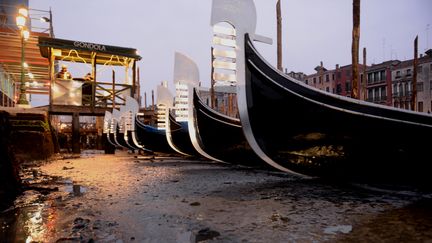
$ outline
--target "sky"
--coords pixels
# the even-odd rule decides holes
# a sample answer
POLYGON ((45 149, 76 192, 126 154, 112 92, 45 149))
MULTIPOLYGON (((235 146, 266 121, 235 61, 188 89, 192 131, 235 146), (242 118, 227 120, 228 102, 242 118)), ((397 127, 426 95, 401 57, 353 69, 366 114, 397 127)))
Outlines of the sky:
MULTIPOLYGON (((173 91, 174 52, 179 52, 189 57, 196 62, 199 68, 202 86, 210 86, 211 55, 210 51, 212 36, 212 29, 210 25, 211 0, 94 0, 29 0, 30 8, 44 10, 52 9, 55 38, 59 38, 133 48, 137 49, 143 59, 137 63, 140 69, 141 93, 147 92, 147 104, 151 102, 151 90, 156 90, 156 85, 168 80, 169 88, 173 91)), ((352 0, 281 0, 282 22, 283 67, 290 71, 312 74, 321 61, 326 69, 333 69, 337 63, 341 66, 351 64, 352 8, 352 0)), ((364 46, 367 50, 367 65, 393 59, 405 60, 413 58, 414 48, 413 42, 417 34, 419 39, 419 54, 432 47, 432 0, 362 0, 360 22, 360 58, 364 46)), ((276 0, 254 0, 257 11, 257 26, 256 33, 273 39, 273 45, 257 43, 256 47, 268 62, 276 66, 276 0)))

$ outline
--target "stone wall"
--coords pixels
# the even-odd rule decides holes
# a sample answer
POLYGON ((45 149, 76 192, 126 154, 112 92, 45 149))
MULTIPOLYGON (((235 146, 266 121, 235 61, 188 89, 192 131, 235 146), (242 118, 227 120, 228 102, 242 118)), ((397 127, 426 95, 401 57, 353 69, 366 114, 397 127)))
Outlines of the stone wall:
POLYGON ((19 175, 19 166, 14 155, 13 147, 10 142, 10 138, 11 128, 9 120, 9 113, 0 110, 0 209, 6 206, 20 191, 21 186, 19 175))

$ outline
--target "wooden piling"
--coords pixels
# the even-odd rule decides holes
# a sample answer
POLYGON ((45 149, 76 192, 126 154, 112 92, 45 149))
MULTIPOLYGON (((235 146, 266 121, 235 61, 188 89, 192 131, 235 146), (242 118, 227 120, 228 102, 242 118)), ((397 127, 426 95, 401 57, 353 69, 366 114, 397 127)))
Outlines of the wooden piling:
POLYGON ((359 77, 358 64, 359 60, 358 53, 359 48, 360 30, 360 0, 353 0, 353 20, 352 41, 352 78, 351 97, 354 98, 359 98, 358 91, 358 75, 359 77))

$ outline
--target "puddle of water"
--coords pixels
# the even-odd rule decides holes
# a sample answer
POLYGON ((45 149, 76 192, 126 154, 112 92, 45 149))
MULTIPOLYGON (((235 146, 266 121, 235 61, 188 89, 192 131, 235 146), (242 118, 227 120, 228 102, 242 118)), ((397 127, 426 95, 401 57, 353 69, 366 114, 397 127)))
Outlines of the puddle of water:
MULTIPOLYGON (((37 190, 25 190, 22 195, 18 196, 9 209, 0 212, 0 242, 44 242, 56 232, 55 225, 56 225, 59 212, 58 213, 57 207, 51 207, 52 201, 53 199, 37 190)), ((80 195, 88 189, 78 185, 73 185, 73 182, 69 179, 55 178, 51 177, 45 180, 50 185, 63 185, 69 192, 80 195)), ((47 183, 37 184, 36 183, 31 185, 37 188, 42 184, 46 187, 47 183)))
POLYGON ((7 210, 0 214, 0 242, 44 242, 47 235, 54 232, 54 228, 53 226, 56 218, 57 212, 54 208, 46 209, 44 204, 34 204, 29 206, 13 208, 14 209, 7 210))
POLYGON ((352 226, 350 225, 339 225, 337 226, 331 226, 324 229, 324 233, 327 234, 333 234, 342 233, 346 234, 352 231, 352 226))

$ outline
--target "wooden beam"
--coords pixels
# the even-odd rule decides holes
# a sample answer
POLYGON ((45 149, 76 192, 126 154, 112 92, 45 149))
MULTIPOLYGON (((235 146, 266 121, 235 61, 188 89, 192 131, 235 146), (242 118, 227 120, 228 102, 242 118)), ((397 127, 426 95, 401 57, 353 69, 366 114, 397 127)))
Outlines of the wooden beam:
POLYGON ((116 108, 115 97, 116 97, 115 94, 115 72, 116 71, 112 70, 112 106, 114 110, 116 108))
POLYGON ((353 19, 352 40, 352 78, 351 97, 356 99, 359 97, 358 92, 358 78, 359 74, 358 67, 359 60, 358 53, 359 48, 360 30, 360 0, 353 0, 353 19))
POLYGON ((363 48, 363 77, 362 84, 363 100, 366 100, 367 98, 367 87, 366 89, 367 83, 367 78, 366 57, 366 48, 363 48))
POLYGON ((282 26, 281 7, 280 0, 277 0, 276 8, 277 20, 277 69, 281 71, 283 71, 282 62, 282 26))
POLYGON ((415 111, 416 109, 417 91, 417 78, 418 60, 418 37, 417 35, 414 41, 414 50, 413 69, 412 90, 411 109, 411 110, 415 111))

